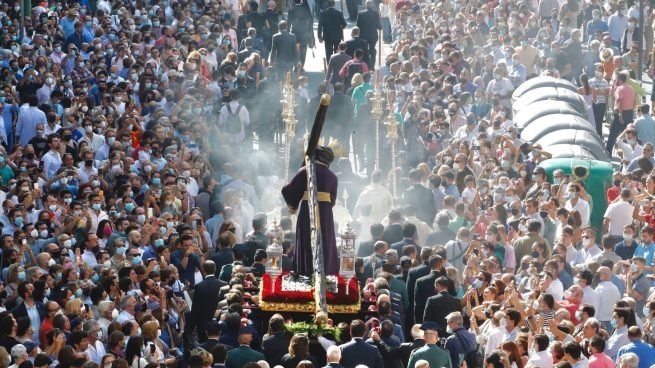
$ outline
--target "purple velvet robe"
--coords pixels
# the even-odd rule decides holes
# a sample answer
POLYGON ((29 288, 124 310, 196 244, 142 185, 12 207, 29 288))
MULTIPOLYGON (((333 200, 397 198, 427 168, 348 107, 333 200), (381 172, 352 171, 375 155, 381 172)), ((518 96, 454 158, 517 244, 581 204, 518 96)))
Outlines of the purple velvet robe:
MULTIPOLYGON (((308 201, 302 200, 307 187, 307 173, 303 166, 295 175, 287 185, 282 188, 282 194, 288 206, 298 209, 298 215, 296 233, 296 242, 292 270, 299 274, 309 276, 313 274, 313 257, 311 247, 310 219, 309 214, 308 201)), ((315 164, 317 191, 330 193, 331 202, 319 201, 319 212, 325 275, 336 275, 339 271, 339 261, 337 253, 335 230, 332 209, 336 202, 338 180, 336 176, 327 166, 320 164, 315 164)))

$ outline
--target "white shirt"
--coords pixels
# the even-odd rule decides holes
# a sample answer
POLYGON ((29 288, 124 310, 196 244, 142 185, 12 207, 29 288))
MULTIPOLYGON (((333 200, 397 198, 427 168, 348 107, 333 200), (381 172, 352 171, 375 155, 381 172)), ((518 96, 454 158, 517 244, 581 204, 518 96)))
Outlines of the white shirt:
POLYGON ((604 217, 610 220, 608 229, 609 235, 614 236, 622 236, 624 227, 627 225, 632 223, 632 218, 634 207, 629 203, 623 200, 618 201, 609 205, 605 212, 604 217))
POLYGON ((57 171, 58 171, 62 164, 62 160, 61 155, 57 151, 50 150, 43 156, 44 166, 44 171, 46 178, 50 179, 55 176, 57 171))
POLYGON ((95 344, 93 345, 89 343, 87 350, 85 351, 90 360, 100 364, 102 360, 102 357, 106 354, 105 349, 101 341, 96 340, 95 344))
POLYGON ((564 290, 562 282, 559 279, 555 278, 551 283, 549 287, 546 291, 546 293, 551 294, 554 298, 556 301, 560 301, 564 298, 563 297, 564 290))
MULTIPOLYGON (((599 309, 599 294, 589 285, 588 285, 583 289, 583 293, 582 304, 589 304, 593 306, 597 312, 599 309)), ((613 307, 614 303, 610 305, 613 307)))
POLYGON ((623 152, 623 159, 629 162, 638 157, 641 157, 643 153, 643 147, 637 143, 633 146, 627 143, 622 140, 617 140, 616 147, 621 149, 623 152))
POLYGON ((547 348, 546 350, 540 352, 536 352, 531 355, 528 361, 528 364, 533 364, 541 368, 553 368, 553 360, 550 353, 547 348))
POLYGON ((485 355, 487 356, 491 354, 498 346, 502 344, 506 333, 506 329, 499 326, 500 327, 494 327, 490 332, 487 339, 485 350, 485 355))
POLYGON ((572 204, 571 200, 567 200, 565 207, 569 212, 575 210, 579 212, 581 217, 582 225, 583 228, 589 224, 590 216, 590 210, 588 202, 578 197, 575 206, 572 204))
MULTIPOLYGON (((229 103, 229 104, 232 115, 237 115, 237 110, 239 111, 238 116, 241 123, 241 129, 239 133, 233 134, 228 134, 231 136, 230 141, 233 142, 242 142, 245 138, 245 126, 250 125, 250 121, 248 109, 242 104, 237 101, 233 101, 229 103), (239 105, 241 107, 239 110, 239 105)), ((227 104, 221 108, 218 122, 219 126, 224 127, 230 114, 227 107, 229 105, 227 104)))
POLYGON ((88 143, 90 148, 95 152, 97 152, 105 143, 105 138, 103 135, 99 135, 95 133, 92 133, 92 137, 91 135, 90 139, 86 133, 84 135, 79 141, 80 142, 84 141, 88 143))
MULTIPOLYGON (((432 231, 432 230, 428 224, 422 221, 414 216, 408 216, 406 219, 407 222, 415 225, 417 229, 417 237, 418 235, 417 244, 420 246, 424 246, 426 240, 428 236, 432 231)), ((368 229, 371 227, 363 228, 364 229, 368 229)))
POLYGON ((86 265, 90 267, 94 267, 98 264, 94 253, 86 249, 82 254, 81 256, 86 265))
POLYGON ((117 322, 121 324, 122 324, 127 321, 131 321, 135 320, 134 316, 125 311, 121 311, 116 321, 117 322))
POLYGON ((621 300, 621 295, 619 290, 613 282, 609 281, 601 281, 597 286, 595 290, 597 296, 602 295, 603 299, 603 303, 600 303, 597 309, 594 317, 600 321, 610 321, 612 317, 613 311, 614 306, 617 301, 621 300))

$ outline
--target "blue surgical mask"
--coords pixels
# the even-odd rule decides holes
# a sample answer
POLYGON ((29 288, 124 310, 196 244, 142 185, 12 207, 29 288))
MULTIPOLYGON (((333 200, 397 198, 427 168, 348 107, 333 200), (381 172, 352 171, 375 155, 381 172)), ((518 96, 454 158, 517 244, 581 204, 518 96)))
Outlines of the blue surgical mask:
POLYGON ((75 293, 75 295, 77 298, 81 298, 83 295, 83 290, 80 288, 78 288, 75 293))
POLYGON ((15 218, 14 223, 18 226, 22 226, 23 224, 23 218, 19 216, 15 218))
POLYGON ((132 262, 135 265, 137 265, 141 263, 141 257, 139 256, 135 256, 137 257, 133 257, 132 262))
POLYGON ((161 185, 161 178, 152 178, 152 184, 155 185, 161 185))
POLYGON ((116 253, 119 255, 124 255, 126 251, 126 247, 117 247, 116 249, 116 253))
POLYGON ((17 276, 18 280, 23 281, 27 280, 26 279, 26 272, 24 271, 20 271, 17 276))
POLYGON ((164 245, 164 240, 162 239, 157 239, 154 241, 154 245, 157 247, 163 247, 164 245))
POLYGON ((472 285, 475 289, 479 289, 483 286, 483 282, 481 280, 477 279, 476 278, 472 284, 472 285))
POLYGON ((100 211, 102 207, 101 204, 93 204, 92 206, 93 210, 98 211, 100 211))
POLYGON ((127 212, 131 212, 133 211, 135 207, 134 203, 130 202, 125 204, 125 209, 127 212))
POLYGON ((610 322, 612 327, 615 328, 618 326, 618 321, 614 319, 613 318, 610 322))
POLYGON ((97 284, 100 278, 98 274, 94 274, 93 276, 92 274, 91 280, 95 283, 97 284))

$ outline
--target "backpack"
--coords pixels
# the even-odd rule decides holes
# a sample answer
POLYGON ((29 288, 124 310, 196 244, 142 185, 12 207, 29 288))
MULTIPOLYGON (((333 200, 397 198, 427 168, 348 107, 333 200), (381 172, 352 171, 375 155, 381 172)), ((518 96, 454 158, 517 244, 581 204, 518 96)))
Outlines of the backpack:
POLYGON ((228 111, 228 115, 227 119, 225 123, 225 129, 227 133, 232 134, 237 134, 241 132, 242 125, 239 116, 240 109, 244 106, 238 105, 236 113, 232 113, 231 107, 229 103, 226 106, 228 111))
POLYGON ((357 73, 363 74, 363 70, 362 63, 360 62, 353 62, 348 65, 347 70, 345 84, 348 86, 350 86, 353 76, 357 73))
MULTIPOLYGON (((467 368, 483 368, 484 356, 480 348, 480 345, 476 343, 474 348, 470 351, 464 354, 464 359, 460 364, 465 361, 467 368)), ((462 348, 466 348, 465 341, 456 333, 454 333, 460 344, 462 348)))

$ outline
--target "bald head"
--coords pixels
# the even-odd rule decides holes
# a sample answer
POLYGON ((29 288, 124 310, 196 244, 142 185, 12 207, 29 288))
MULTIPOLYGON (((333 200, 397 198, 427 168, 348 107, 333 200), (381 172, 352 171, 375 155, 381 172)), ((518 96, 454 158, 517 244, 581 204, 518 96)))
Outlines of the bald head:
POLYGON ((611 278, 612 272, 609 267, 603 266, 601 266, 598 270, 597 272, 599 273, 600 281, 609 281, 611 278))

